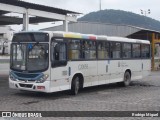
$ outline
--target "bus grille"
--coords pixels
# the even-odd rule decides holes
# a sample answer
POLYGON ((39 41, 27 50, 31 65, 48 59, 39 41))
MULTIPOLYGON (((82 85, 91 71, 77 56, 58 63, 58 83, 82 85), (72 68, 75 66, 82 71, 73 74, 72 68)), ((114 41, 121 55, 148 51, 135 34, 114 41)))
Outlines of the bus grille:
POLYGON ((21 86, 19 87, 28 88, 32 88, 34 86, 31 84, 20 84, 22 83, 18 84, 21 86))
POLYGON ((17 80, 22 81, 33 82, 41 78, 43 75, 42 73, 24 73, 16 72, 12 71, 11 73, 17 80))
POLYGON ((15 72, 14 75, 15 73, 18 77, 27 78, 35 78, 40 75, 38 74, 31 74, 19 73, 15 72))

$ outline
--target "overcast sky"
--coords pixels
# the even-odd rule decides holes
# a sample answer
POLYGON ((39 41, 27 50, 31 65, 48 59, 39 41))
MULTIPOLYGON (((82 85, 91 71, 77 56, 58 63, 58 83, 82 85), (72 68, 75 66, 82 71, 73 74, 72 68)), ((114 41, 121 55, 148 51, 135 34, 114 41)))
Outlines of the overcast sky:
MULTIPOLYGON (((129 11, 138 14, 142 13, 140 12, 140 8, 141 9, 145 11, 146 11, 149 9, 151 10, 151 14, 147 14, 147 16, 160 21, 160 0, 101 0, 101 2, 102 10, 107 9, 111 9, 120 10, 129 11)), ((22 1, 30 2, 38 4, 46 5, 49 6, 59 8, 73 11, 83 13, 83 15, 94 11, 98 11, 100 8, 100 0, 24 0, 22 1)), ((52 26, 54 25, 52 24, 39 24, 38 26, 36 25, 32 26, 34 30, 35 29, 38 29, 47 27, 52 26)), ((30 30, 32 29, 31 27, 30 30)))

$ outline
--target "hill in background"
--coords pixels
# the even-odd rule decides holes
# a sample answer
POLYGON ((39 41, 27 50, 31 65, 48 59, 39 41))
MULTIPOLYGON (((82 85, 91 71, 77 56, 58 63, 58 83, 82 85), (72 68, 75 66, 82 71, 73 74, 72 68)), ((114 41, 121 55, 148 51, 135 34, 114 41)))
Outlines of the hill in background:
POLYGON ((78 19, 78 21, 82 21, 95 22, 108 23, 115 24, 119 24, 130 25, 144 28, 153 30, 160 31, 160 22, 154 19, 144 16, 140 15, 130 12, 128 12, 120 10, 103 10, 96 12, 92 12, 78 19))

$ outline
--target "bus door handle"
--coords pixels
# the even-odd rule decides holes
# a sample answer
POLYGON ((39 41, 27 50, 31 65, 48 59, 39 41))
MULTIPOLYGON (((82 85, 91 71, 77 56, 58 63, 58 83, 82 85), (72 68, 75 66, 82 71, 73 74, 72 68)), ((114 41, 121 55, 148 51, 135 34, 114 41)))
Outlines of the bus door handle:
POLYGON ((108 73, 108 65, 106 65, 106 73, 108 73))

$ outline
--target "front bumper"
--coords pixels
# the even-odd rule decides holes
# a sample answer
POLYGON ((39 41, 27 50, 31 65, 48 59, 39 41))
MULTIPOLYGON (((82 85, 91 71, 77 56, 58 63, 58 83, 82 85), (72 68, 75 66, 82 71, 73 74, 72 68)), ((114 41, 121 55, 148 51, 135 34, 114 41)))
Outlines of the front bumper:
POLYGON ((50 81, 46 81, 43 83, 28 82, 20 81, 14 81, 9 78, 9 86, 11 89, 15 89, 29 91, 41 92, 50 93, 50 81))

